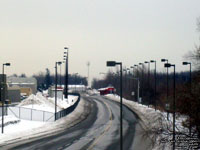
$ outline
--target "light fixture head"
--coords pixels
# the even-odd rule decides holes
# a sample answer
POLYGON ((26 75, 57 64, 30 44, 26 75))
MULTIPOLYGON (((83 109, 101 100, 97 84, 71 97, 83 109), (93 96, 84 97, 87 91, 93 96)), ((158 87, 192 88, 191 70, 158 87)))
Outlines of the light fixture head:
POLYGON ((154 60, 150 60, 151 63, 157 62, 154 60))
POLYGON ((2 65, 10 66, 12 64, 8 63, 6 63, 2 65))
POLYGON ((166 63, 165 62, 164 67, 168 68, 172 66, 170 63, 166 63))
POLYGON ((58 63, 58 65, 60 65, 63 63, 61 61, 56 63, 58 63))
POLYGON ((107 64, 105 64, 109 67, 117 65, 116 64, 116 62, 114 61, 107 61, 107 64))
POLYGON ((191 64, 188 62, 184 62, 181 64, 186 65, 191 64))
POLYGON ((162 62, 168 61, 165 59, 161 59, 161 63, 162 62))

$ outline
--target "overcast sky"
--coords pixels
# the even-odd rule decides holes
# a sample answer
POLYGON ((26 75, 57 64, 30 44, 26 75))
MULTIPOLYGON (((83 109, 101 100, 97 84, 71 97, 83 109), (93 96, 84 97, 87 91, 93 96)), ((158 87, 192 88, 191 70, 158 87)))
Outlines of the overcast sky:
POLYGON ((200 33, 197 32, 196 21, 200 14, 200 0, 106 0, 0 0, 0 63, 9 62, 13 65, 8 68, 4 71, 10 75, 14 73, 31 75, 40 71, 45 71, 45 68, 49 68, 53 74, 55 62, 63 59, 63 52, 65 46, 69 47, 69 73, 78 73, 87 77, 87 67, 86 63, 90 60, 90 73, 91 77, 100 77, 99 72, 105 72, 109 69, 106 66, 106 60, 114 60, 123 62, 124 66, 129 67, 133 65, 146 60, 155 59, 158 61, 158 70, 162 71, 163 65, 160 61, 161 58, 168 58, 171 63, 176 63, 178 71, 185 70, 187 67, 181 65, 185 53, 194 49, 194 45, 200 43, 199 38, 200 33))

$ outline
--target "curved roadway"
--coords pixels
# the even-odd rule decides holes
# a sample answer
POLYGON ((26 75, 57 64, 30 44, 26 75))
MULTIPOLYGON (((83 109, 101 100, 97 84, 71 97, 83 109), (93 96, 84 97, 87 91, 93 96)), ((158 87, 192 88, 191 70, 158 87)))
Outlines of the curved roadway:
MULTIPOLYGON (((96 95, 97 96, 83 96, 82 99, 88 101, 92 104, 91 111, 87 118, 75 126, 65 130, 61 133, 47 137, 39 139, 33 139, 9 145, 9 148, 5 146, 3 149, 20 150, 80 150, 120 150, 120 136, 119 138, 120 132, 120 108, 119 103, 107 99, 96 95)), ((138 129, 142 130, 141 129, 138 123, 138 120, 136 116, 131 110, 124 106, 123 107, 123 139, 124 145, 123 149, 126 150, 134 150, 134 149, 138 150, 147 149, 146 144, 142 142, 139 134, 138 129)))

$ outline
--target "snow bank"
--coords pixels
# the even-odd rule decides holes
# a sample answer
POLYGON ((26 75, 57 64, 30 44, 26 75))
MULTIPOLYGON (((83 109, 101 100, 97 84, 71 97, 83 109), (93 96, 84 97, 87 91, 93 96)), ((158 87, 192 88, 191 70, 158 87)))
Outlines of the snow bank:
MULTIPOLYGON (((162 112, 146 106, 130 100, 123 99, 123 104, 127 106, 131 109, 138 115, 141 120, 141 121, 143 127, 147 132, 148 136, 152 137, 151 138, 151 139, 155 139, 154 141, 156 145, 154 145, 153 150, 158 150, 162 149, 165 150, 172 149, 170 139, 172 139, 172 136, 165 132, 166 131, 172 132, 172 122, 173 118, 172 114, 169 114, 169 120, 167 120, 167 114, 166 112, 162 112), (163 139, 165 138, 169 141, 161 143, 160 144, 161 137, 163 139), (160 131, 161 135, 159 136, 155 135, 159 133, 155 133, 160 131)), ((179 132, 189 132, 187 131, 189 130, 182 126, 182 120, 183 122, 186 118, 186 116, 179 116, 177 114, 176 119, 176 131, 179 132)), ((116 95, 110 94, 105 96, 109 98, 110 99, 118 102, 120 101, 120 97, 116 95)))
MULTIPOLYGON (((35 95, 30 95, 27 99, 23 100, 20 104, 18 104, 19 107, 23 107, 28 108, 39 110, 50 112, 55 112, 55 98, 52 98, 44 96, 42 93, 39 92, 35 95)), ((78 99, 78 96, 68 95, 68 99, 65 99, 63 96, 63 99, 57 99, 57 111, 59 111, 63 109, 65 109, 69 107, 75 103, 78 99)))
MULTIPOLYGON (((4 116, 4 127, 5 127, 11 124, 15 124, 20 122, 20 119, 17 118, 13 116, 4 116)), ((0 119, 0 127, 2 127, 2 116, 0 119)))
POLYGON ((21 120, 13 116, 5 116, 5 119, 4 123, 5 123, 4 125, 9 122, 9 125, 5 126, 4 127, 4 134, 0 134, 0 141, 4 139, 1 138, 4 138, 6 136, 14 138, 16 137, 13 137, 13 134, 21 135, 22 136, 24 131, 29 130, 34 130, 36 128, 40 127, 46 123, 44 122, 35 121, 23 120, 21 118, 21 120))

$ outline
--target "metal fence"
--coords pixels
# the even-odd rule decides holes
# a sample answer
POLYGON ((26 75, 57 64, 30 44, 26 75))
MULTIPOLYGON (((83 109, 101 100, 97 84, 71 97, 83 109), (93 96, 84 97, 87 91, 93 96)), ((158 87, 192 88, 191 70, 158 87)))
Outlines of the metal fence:
POLYGON ((70 95, 78 96, 78 100, 74 103, 75 104, 71 106, 56 113, 56 120, 61 118, 69 114, 73 111, 74 111, 74 110, 77 106, 80 100, 80 94, 76 93, 70 93, 70 95))
POLYGON ((28 120, 40 121, 47 122, 53 122, 54 120, 54 115, 55 113, 45 111, 37 110, 29 108, 19 107, 8 107, 7 111, 8 115, 13 115, 18 118, 28 120))
MULTIPOLYGON (((55 113, 51 112, 44 111, 28 108, 12 106, 8 106, 10 107, 7 107, 7 114, 9 115, 13 115, 18 118, 28 120, 40 121, 47 122, 51 122, 55 121, 55 113)), ((70 93, 70 95, 78 96, 78 100, 71 106, 56 113, 56 120, 57 120, 71 113, 77 106, 80 100, 80 94, 76 93, 70 93)))

